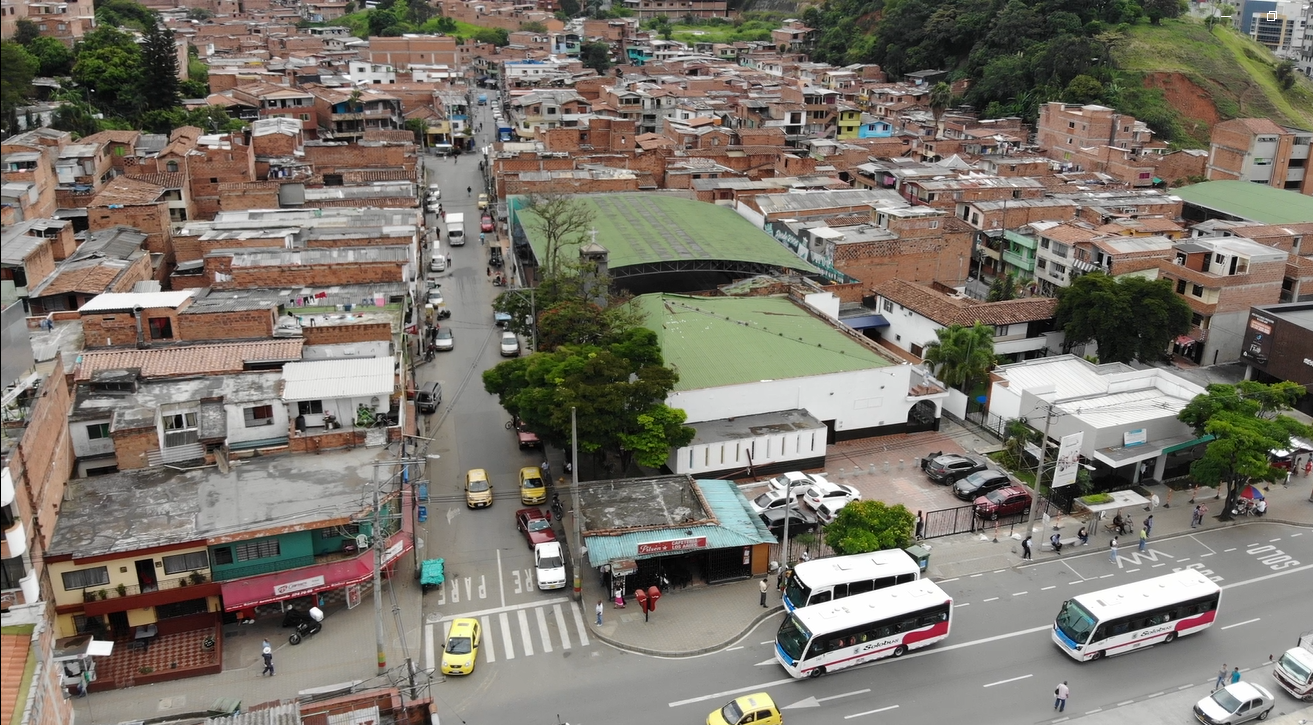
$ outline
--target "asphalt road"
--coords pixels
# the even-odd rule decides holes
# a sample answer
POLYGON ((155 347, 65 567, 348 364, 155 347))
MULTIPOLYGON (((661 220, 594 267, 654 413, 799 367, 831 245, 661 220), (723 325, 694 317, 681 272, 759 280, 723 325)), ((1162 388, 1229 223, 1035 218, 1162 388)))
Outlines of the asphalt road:
MULTIPOLYGON (((1123 551, 1118 564, 1109 563, 1107 550, 1075 551, 1060 560, 940 582, 956 601, 951 637, 929 650, 812 680, 792 681, 773 660, 773 634, 780 618, 772 618, 727 650, 692 659, 662 660, 620 652, 593 641, 525 653, 522 644, 539 644, 540 633, 557 634, 550 610, 547 628, 535 627, 532 609, 553 609, 551 604, 532 607, 526 623, 512 610, 504 623, 494 613, 487 636, 496 650, 490 663, 481 651, 477 671, 468 678, 449 679, 434 688, 444 722, 500 723, 510 716, 523 723, 555 723, 557 715, 572 725, 624 722, 636 725, 703 722, 707 713, 738 694, 766 690, 785 710, 788 723, 1036 723, 1089 718, 1089 722, 1190 722, 1189 704, 1206 695, 1220 664, 1238 665, 1259 683, 1271 683, 1266 660, 1291 646, 1297 633, 1313 627, 1313 533, 1291 527, 1263 524, 1199 533, 1155 543, 1148 555, 1123 551), (1225 588, 1218 624, 1205 632, 1128 655, 1088 664, 1071 660, 1050 641, 1049 628, 1060 603, 1069 596, 1142 579, 1184 567, 1199 568, 1225 588), (1073 694, 1062 717, 1052 711, 1052 692, 1058 680, 1068 680, 1073 694), (506 643, 513 645, 514 659, 506 659, 506 643)), ((1280 713, 1297 709, 1300 704, 1272 686, 1280 713)), ((567 633, 573 637, 576 628, 567 615, 567 633)))

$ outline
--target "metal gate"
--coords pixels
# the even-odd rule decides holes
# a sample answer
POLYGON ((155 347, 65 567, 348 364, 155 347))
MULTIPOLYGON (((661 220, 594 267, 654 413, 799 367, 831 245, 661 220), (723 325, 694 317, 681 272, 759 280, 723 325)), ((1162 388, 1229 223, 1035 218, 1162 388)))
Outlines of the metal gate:
POLYGON ((971 504, 952 508, 932 511, 926 513, 922 534, 922 538, 928 539, 975 531, 977 526, 974 508, 971 504))

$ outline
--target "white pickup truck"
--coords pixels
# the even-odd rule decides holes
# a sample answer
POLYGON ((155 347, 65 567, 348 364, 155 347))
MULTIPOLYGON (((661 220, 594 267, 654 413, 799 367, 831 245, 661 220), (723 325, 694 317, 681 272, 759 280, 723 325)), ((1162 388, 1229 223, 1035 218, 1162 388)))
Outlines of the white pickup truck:
POLYGON ((1281 687, 1295 697, 1307 702, 1313 702, 1313 632, 1306 632, 1300 636, 1297 646, 1285 652, 1277 661, 1273 669, 1273 677, 1281 687))

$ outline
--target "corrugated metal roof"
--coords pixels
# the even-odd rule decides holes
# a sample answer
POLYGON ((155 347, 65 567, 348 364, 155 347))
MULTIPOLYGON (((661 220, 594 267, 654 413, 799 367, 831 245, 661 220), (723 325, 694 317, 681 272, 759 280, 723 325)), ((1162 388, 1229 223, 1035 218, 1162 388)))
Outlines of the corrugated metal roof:
POLYGON ((255 710, 243 711, 230 716, 206 718, 205 725, 301 725, 300 704, 294 701, 276 705, 272 707, 255 710))
POLYGON ((286 364, 283 370, 285 385, 282 400, 293 401, 390 395, 394 389, 394 362, 391 357, 313 361, 286 364))
POLYGON ((1189 402, 1189 398, 1172 396, 1157 388, 1107 395, 1088 400, 1074 401, 1060 406, 1063 411, 1073 414, 1098 430, 1115 429, 1164 417, 1174 418, 1189 402))
POLYGON ((699 480, 695 482, 720 525, 659 528, 627 533, 616 536, 585 536, 590 566, 599 567, 615 559, 645 559, 666 554, 638 555, 639 543, 670 540, 673 531, 677 538, 706 538, 708 550, 753 545, 761 543, 775 543, 775 539, 757 517, 751 514, 748 502, 734 482, 717 480, 699 480))
POLYGON ((1035 360, 996 368, 995 372, 1010 382, 1010 388, 1028 390, 1049 385, 1055 386, 1056 399, 1061 400, 1103 394, 1107 389, 1107 379, 1082 360, 1068 355, 1042 360, 1035 360))
POLYGON ((98 295, 77 310, 82 314, 117 311, 129 311, 136 307, 149 308, 176 308, 191 299, 197 290, 188 290, 151 293, 105 293, 98 295))

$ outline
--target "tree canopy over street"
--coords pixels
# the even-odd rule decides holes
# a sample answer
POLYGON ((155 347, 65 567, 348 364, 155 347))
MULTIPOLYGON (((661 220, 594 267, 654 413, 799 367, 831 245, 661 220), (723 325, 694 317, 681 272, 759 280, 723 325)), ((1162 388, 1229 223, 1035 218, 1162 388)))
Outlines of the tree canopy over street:
POLYGON ((843 507, 834 521, 824 528, 824 542, 839 555, 850 555, 880 550, 906 547, 912 543, 916 518, 914 514, 901 504, 890 506, 878 500, 862 500, 852 502, 843 507))
POLYGON ((1227 497, 1221 516, 1224 521, 1230 519, 1243 485, 1253 482, 1274 481, 1285 473, 1272 465, 1272 451, 1290 449, 1292 437, 1311 437, 1313 429, 1282 412, 1290 409, 1304 392, 1304 386, 1291 382, 1265 384, 1254 381, 1243 381, 1235 385, 1219 384, 1208 385, 1207 392, 1193 399, 1177 416, 1192 427, 1196 436, 1213 436, 1203 456, 1191 465, 1191 477, 1200 485, 1214 487, 1227 497))
POLYGON ((1190 330, 1192 314, 1189 304, 1175 294, 1168 280, 1149 280, 1136 276, 1115 279, 1105 274, 1096 272, 1080 276, 1068 287, 1059 291, 1055 323, 1065 331, 1067 347, 1092 341, 1098 344, 1098 357, 1101 362, 1155 361, 1163 356, 1172 340, 1190 330))

